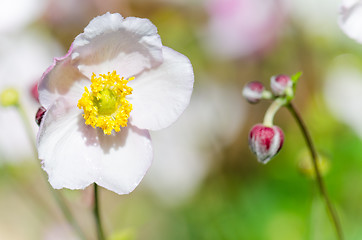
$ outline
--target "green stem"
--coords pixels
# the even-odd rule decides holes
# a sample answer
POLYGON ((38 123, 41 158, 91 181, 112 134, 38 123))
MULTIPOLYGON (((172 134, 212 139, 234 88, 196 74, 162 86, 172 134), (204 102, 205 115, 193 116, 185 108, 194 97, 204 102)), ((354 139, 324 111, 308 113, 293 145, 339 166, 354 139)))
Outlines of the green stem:
MULTIPOLYGON (((63 212, 64 216, 71 225, 82 240, 86 240, 85 234, 83 232, 73 216, 69 208, 62 197, 60 193, 55 190, 48 184, 51 193, 62 212, 63 212)), ((28 120, 28 118, 25 110, 22 105, 19 103, 15 105, 15 106, 19 113, 25 127, 27 135, 32 145, 33 150, 35 159, 38 159, 37 154, 37 149, 36 144, 34 139, 35 139, 31 124, 28 120)), ((46 182, 47 182, 47 178, 45 174, 43 173, 43 177, 44 177, 46 182)))
POLYGON ((288 103, 287 107, 297 122, 302 132, 310 152, 313 161, 313 165, 316 175, 317 183, 320 193, 322 196, 325 202, 327 208, 329 212, 337 234, 339 240, 343 240, 343 237, 341 225, 337 214, 335 209, 332 204, 327 192, 326 188, 317 163, 317 153, 312 141, 311 137, 300 115, 295 108, 292 103, 288 103))
POLYGON ((273 120, 276 113, 280 108, 286 104, 286 100, 284 99, 279 98, 275 99, 271 105, 270 105, 265 114, 263 122, 263 125, 270 127, 274 126, 273 125, 273 120))
POLYGON ((101 221, 99 207, 98 189, 98 186, 95 182, 94 184, 94 210, 93 208, 94 216, 96 221, 97 231, 98 240, 105 240, 104 234, 101 221))
POLYGON ((15 105, 15 106, 24 124, 28 139, 32 146, 34 157, 36 160, 37 158, 37 149, 36 144, 34 140, 35 139, 33 129, 32 131, 32 127, 29 121, 25 110, 23 106, 19 103, 15 105))

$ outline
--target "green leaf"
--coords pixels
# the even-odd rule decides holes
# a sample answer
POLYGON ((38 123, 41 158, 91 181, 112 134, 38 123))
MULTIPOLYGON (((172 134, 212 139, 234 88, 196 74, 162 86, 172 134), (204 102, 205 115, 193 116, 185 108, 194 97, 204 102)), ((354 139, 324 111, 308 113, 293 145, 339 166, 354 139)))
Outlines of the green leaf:
POLYGON ((291 76, 291 81, 292 79, 293 84, 296 84, 300 77, 301 77, 302 73, 303 72, 299 72, 295 73, 295 74, 291 76))

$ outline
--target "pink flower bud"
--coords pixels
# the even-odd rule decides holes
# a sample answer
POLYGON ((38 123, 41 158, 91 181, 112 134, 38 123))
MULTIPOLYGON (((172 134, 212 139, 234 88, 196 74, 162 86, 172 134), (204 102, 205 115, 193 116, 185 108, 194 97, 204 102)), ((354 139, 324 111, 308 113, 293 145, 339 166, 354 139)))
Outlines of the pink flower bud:
POLYGON ((277 75, 271 77, 271 88, 273 93, 277 96, 284 95, 287 88, 292 87, 293 83, 288 75, 277 75))
POLYGON ((278 153, 282 146, 284 141, 284 135, 282 130, 278 126, 268 127, 262 124, 258 124, 253 126, 249 134, 249 146, 251 150, 257 157, 258 161, 265 164, 273 157, 278 153))
POLYGON ((32 95, 33 99, 39 103, 39 99, 38 88, 38 82, 35 82, 31 87, 30 91, 31 93, 31 97, 32 95))
POLYGON ((40 107, 37 112, 35 118, 35 120, 38 126, 40 126, 41 122, 46 111, 47 110, 43 107, 40 107))
POLYGON ((251 82, 249 82, 244 88, 242 92, 242 95, 246 98, 248 102, 252 103, 256 103, 259 102, 262 97, 263 92, 264 90, 264 86, 261 82, 255 81, 251 82))

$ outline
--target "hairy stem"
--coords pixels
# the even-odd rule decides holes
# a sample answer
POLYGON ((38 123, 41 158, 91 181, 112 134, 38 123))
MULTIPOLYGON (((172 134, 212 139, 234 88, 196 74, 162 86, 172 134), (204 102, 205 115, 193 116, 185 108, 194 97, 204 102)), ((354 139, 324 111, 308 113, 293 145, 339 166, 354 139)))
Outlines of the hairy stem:
POLYGON ((323 179, 321 175, 317 161, 317 153, 312 141, 311 137, 308 131, 306 126, 303 121, 300 115, 295 108, 292 103, 288 103, 290 104, 286 105, 289 110, 297 122, 302 132, 312 157, 313 165, 316 175, 317 184, 321 195, 322 195, 331 218, 339 240, 343 240, 343 237, 341 225, 337 214, 335 209, 332 204, 327 192, 323 179))

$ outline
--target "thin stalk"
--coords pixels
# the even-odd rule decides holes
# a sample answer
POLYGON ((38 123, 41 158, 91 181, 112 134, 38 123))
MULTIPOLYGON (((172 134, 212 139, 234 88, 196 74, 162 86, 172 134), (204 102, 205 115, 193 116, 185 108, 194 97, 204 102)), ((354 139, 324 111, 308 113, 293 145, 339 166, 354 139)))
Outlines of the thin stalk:
MULTIPOLYGON (((85 234, 83 232, 72 214, 69 208, 62 197, 60 193, 55 190, 51 187, 48 185, 51 192, 51 193, 59 207, 64 215, 64 216, 74 229, 75 231, 82 240, 86 240, 85 234)), ((33 132, 32 127, 29 121, 24 108, 23 107, 19 102, 16 106, 15 104, 15 106, 19 113, 25 127, 27 135, 32 145, 33 150, 35 159, 38 159, 37 154, 37 149, 35 141, 34 133, 33 132)), ((45 174, 44 173, 42 174, 47 183, 47 178, 45 174)))
POLYGON ((96 221, 97 231, 98 240, 105 240, 104 234, 101 221, 99 207, 98 189, 98 186, 95 182, 94 184, 94 210, 93 208, 94 216, 96 221))
POLYGON ((337 214, 335 209, 332 204, 327 192, 324 182, 317 163, 317 153, 313 143, 310 135, 305 124, 304 123, 300 115, 295 108, 292 103, 288 103, 290 104, 286 105, 289 110, 297 122, 302 132, 312 157, 313 165, 316 175, 317 183, 320 193, 322 196, 325 202, 327 208, 329 212, 336 232, 339 240, 343 240, 343 237, 341 225, 337 214))
POLYGON ((280 108, 286 104, 286 100, 284 99, 279 98, 275 99, 271 105, 270 105, 265 114, 263 122, 263 125, 270 127, 274 126, 273 125, 273 120, 276 113, 280 108))
POLYGON ((29 121, 25 110, 23 106, 19 103, 15 105, 15 106, 24 124, 28 139, 32 146, 34 157, 36 160, 37 158, 37 149, 35 141, 34 133, 31 125, 29 121))

